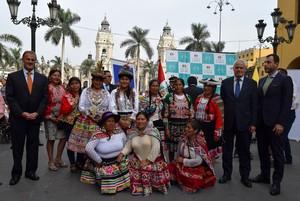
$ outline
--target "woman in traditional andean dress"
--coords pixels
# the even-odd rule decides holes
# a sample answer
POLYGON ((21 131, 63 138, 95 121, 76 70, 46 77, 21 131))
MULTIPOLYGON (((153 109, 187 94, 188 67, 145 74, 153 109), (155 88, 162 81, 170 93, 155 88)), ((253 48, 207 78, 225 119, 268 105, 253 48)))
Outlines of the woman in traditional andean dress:
POLYGON ((140 195, 149 196, 152 192, 154 188, 164 194, 167 194, 167 191, 170 186, 170 175, 163 157, 161 153, 161 146, 158 129, 149 124, 147 114, 140 112, 136 115, 136 126, 129 135, 129 138, 125 145, 125 146, 119 155, 117 160, 120 162, 122 161, 124 156, 129 155, 131 152, 129 165, 131 185, 132 195, 140 195))
POLYGON ((214 166, 216 156, 220 153, 222 153, 222 147, 221 140, 223 120, 221 111, 223 107, 223 102, 219 94, 215 94, 216 88, 220 83, 212 79, 204 79, 199 82, 204 84, 204 93, 198 96, 195 102, 194 108, 196 112, 195 113, 195 118, 200 122, 201 128, 204 133, 212 163, 214 166))
MULTIPOLYGON (((68 141, 67 148, 72 151, 79 153, 85 153, 85 147, 91 136, 98 128, 97 124, 101 117, 104 112, 108 111, 109 103, 111 101, 110 94, 103 87, 103 81, 105 77, 103 76, 103 72, 101 64, 98 67, 97 71, 92 73, 92 83, 91 87, 85 88, 82 93, 80 97, 79 106, 79 110, 81 114, 78 118, 73 128, 68 141)), ((83 165, 86 164, 84 160, 77 162, 77 168, 82 169, 83 165)))
POLYGON ((215 185, 216 179, 214 174, 214 170, 210 158, 204 135, 200 128, 200 125, 197 120, 193 119, 188 121, 185 130, 184 135, 181 136, 180 141, 178 147, 178 157, 172 162, 168 166, 171 176, 171 180, 177 181, 179 186, 183 191, 188 193, 192 193, 196 192, 199 188, 204 188, 215 185))
POLYGON ((172 93, 167 95, 164 101, 164 110, 163 114, 164 120, 163 118, 165 129, 165 134, 169 151, 169 161, 172 161, 174 158, 174 154, 177 150, 177 146, 179 141, 180 136, 183 134, 184 128, 186 126, 186 122, 190 119, 194 117, 194 111, 191 97, 183 92, 184 86, 184 80, 180 78, 176 78, 174 85, 175 91, 172 93))
POLYGON ((135 117, 138 111, 139 106, 138 105, 138 95, 136 91, 130 87, 130 83, 133 78, 133 74, 130 72, 130 68, 127 64, 123 66, 123 67, 118 74, 118 77, 120 80, 119 86, 111 92, 111 100, 109 108, 109 111, 111 111, 115 114, 119 114, 121 117, 119 123, 126 135, 128 132, 132 127, 134 120, 135 122, 135 117))
POLYGON ((130 180, 128 166, 128 162, 127 158, 123 158, 123 159, 119 164, 116 160, 120 152, 123 148, 126 141, 126 136, 120 127, 117 123, 121 117, 110 112, 106 112, 102 115, 102 119, 98 122, 99 128, 96 132, 94 132, 90 140, 86 146, 86 153, 89 157, 86 162, 81 175, 81 182, 91 184, 97 183, 100 187, 101 193, 107 194, 112 194, 125 189, 130 186, 130 180))

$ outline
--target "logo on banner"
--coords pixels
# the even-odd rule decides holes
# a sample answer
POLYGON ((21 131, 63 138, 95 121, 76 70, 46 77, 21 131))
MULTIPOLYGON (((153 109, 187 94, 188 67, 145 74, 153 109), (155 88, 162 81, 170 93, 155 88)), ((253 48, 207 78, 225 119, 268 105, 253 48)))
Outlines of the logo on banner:
POLYGON ((199 52, 191 52, 191 56, 190 60, 191 58, 191 63, 202 63, 202 54, 199 52))
POLYGON ((178 59, 178 52, 173 51, 169 51, 168 53, 167 51, 166 58, 168 61, 176 61, 177 63, 178 59))
POLYGON ((210 75, 214 75, 214 65, 206 64, 205 63, 203 70, 203 74, 210 75))
POLYGON ((190 74, 190 64, 188 63, 179 63, 179 73, 190 74))

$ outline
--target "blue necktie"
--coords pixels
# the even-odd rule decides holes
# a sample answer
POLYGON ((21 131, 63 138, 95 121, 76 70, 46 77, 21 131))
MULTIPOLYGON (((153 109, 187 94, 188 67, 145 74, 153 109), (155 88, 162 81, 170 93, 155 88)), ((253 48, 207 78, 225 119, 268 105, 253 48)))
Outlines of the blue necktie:
POLYGON ((238 98, 240 94, 240 83, 241 79, 237 78, 239 79, 236 79, 235 93, 235 98, 238 98))

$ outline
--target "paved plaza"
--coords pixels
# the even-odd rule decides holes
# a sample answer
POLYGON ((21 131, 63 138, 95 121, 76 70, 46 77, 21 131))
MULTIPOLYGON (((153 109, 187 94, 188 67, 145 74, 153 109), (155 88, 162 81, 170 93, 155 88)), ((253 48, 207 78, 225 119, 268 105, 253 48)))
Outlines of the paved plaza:
MULTIPOLYGON (((173 186, 169 191, 168 195, 163 195, 158 192, 154 192, 151 196, 145 198, 141 196, 132 196, 129 189, 114 195, 101 195, 98 190, 96 185, 81 184, 79 180, 80 173, 74 174, 70 173, 69 168, 60 168, 56 173, 47 169, 47 155, 45 146, 40 146, 39 159, 39 166, 37 173, 40 177, 40 181, 33 181, 24 178, 23 174, 20 181, 16 186, 9 186, 11 166, 12 168, 12 153, 10 148, 10 144, 0 144, 0 181, 4 184, 0 186, 0 201, 81 201, 85 200, 92 201, 139 201, 143 200, 160 201, 173 201, 177 200, 192 201, 266 201, 289 201, 300 200, 300 195, 299 191, 300 187, 300 143, 291 140, 292 151, 294 157, 293 165, 285 165, 285 175, 281 187, 281 195, 273 197, 269 193, 270 185, 264 184, 253 184, 253 188, 247 188, 242 185, 240 181, 240 177, 238 171, 238 159, 234 159, 234 171, 231 181, 225 184, 216 183, 215 186, 201 190, 194 194, 187 194, 182 192, 177 186, 173 186)), ((259 164, 256 144, 252 144, 251 148, 254 158, 252 161, 252 170, 251 175, 254 176, 259 173, 259 164)), ((215 167, 216 174, 219 179, 222 175, 222 169, 220 157, 215 167)), ((67 162, 66 152, 63 159, 67 162)), ((45 144, 44 138, 41 134, 42 142, 45 144)))

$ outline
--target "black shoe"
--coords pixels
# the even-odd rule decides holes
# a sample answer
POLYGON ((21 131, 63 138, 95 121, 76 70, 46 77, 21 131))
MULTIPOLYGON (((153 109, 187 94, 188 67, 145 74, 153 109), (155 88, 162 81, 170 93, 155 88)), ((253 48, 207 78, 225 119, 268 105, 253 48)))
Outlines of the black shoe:
POLYGON ((224 184, 222 183, 227 183, 227 181, 231 181, 231 176, 227 175, 224 174, 219 180, 219 183, 224 184))
POLYGON ((241 181, 242 184, 247 187, 250 188, 252 187, 252 185, 251 181, 247 178, 242 178, 241 181))
POLYGON ((260 174, 255 177, 251 178, 248 179, 252 182, 255 183, 263 183, 270 184, 270 179, 265 178, 260 174))
POLYGON ((26 178, 36 181, 37 180, 39 180, 39 176, 38 176, 34 173, 28 173, 30 174, 26 174, 25 177, 26 178))
POLYGON ((9 184, 10 185, 15 185, 19 182, 20 178, 19 176, 13 176, 10 181, 9 184))
POLYGON ((1 181, 0 184, 1 185, 2 185, 1 181))
POLYGON ((40 141, 38 144, 39 146, 43 146, 43 145, 40 141))
POLYGON ((277 195, 281 194, 280 193, 280 184, 276 183, 275 183, 273 184, 272 185, 272 186, 270 190, 270 194, 274 196, 277 195))
POLYGON ((287 160, 286 159, 285 164, 292 164, 293 163, 292 160, 287 160))

